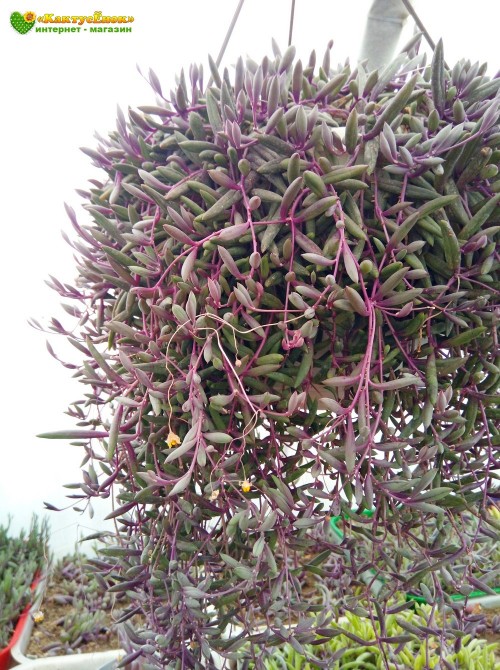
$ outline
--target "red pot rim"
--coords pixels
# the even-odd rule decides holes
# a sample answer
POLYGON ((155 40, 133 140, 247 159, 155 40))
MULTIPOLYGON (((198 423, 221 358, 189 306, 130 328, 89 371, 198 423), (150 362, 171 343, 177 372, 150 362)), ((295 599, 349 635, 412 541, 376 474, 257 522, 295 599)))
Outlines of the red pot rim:
MULTIPOLYGON (((8 670, 11 658, 11 650, 20 637, 30 614, 31 604, 28 604, 19 617, 10 640, 6 647, 0 649, 0 670, 8 670)), ((34 590, 40 581, 41 577, 40 573, 37 573, 31 586, 31 591, 35 591, 34 590)))

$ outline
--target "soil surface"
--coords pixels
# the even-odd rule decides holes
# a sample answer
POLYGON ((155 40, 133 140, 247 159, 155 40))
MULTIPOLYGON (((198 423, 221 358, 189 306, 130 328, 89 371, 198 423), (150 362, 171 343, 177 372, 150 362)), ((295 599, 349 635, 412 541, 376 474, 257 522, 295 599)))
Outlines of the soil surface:
POLYGON ((61 637, 65 632, 65 621, 75 613, 72 603, 64 604, 57 601, 61 593, 61 583, 52 575, 46 589, 45 594, 40 610, 43 615, 43 620, 38 622, 35 617, 31 639, 26 655, 32 657, 74 654, 120 649, 120 644, 114 622, 122 613, 122 604, 118 605, 116 610, 103 610, 103 625, 92 631, 91 639, 83 639, 78 643, 70 645, 64 642, 61 637))
MULTIPOLYGON (((500 608, 488 609, 483 608, 482 611, 486 616, 487 629, 478 636, 485 639, 490 643, 495 643, 500 645, 500 628, 497 632, 493 632, 491 624, 495 616, 497 621, 500 616, 500 608)), ((496 655, 500 658, 500 647, 496 651, 496 655)))

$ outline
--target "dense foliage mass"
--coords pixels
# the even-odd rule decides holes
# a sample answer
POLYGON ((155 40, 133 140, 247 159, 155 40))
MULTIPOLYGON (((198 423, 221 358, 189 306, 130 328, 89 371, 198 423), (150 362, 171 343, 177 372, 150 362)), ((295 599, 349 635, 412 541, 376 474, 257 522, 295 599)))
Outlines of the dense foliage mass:
MULTIPOLYGON (((478 535, 495 538, 500 524, 486 515, 489 497, 496 494, 499 438, 497 390, 500 378, 498 250, 500 183, 499 79, 486 76, 486 66, 463 61, 447 70, 440 43, 429 66, 409 48, 381 73, 347 65, 331 69, 329 48, 319 68, 314 53, 306 64, 294 60, 294 48, 258 63, 238 61, 233 77, 211 65, 213 85, 204 86, 202 68, 193 65, 167 96, 153 72, 149 73, 158 104, 118 114, 118 128, 88 153, 106 175, 81 194, 93 222, 79 223, 71 207, 68 213, 78 238, 71 242, 79 257, 76 287, 53 280, 53 287, 71 303, 65 309, 79 321, 67 329, 54 319, 52 329, 67 336, 86 359, 75 368, 86 394, 69 408, 80 428, 44 436, 75 440, 85 448, 87 465, 78 498, 117 496, 117 537, 99 565, 118 588, 134 593, 154 635, 129 632, 136 649, 152 667, 201 668, 214 648, 231 658, 251 635, 259 651, 286 639, 300 654, 303 644, 335 636, 328 624, 342 574, 359 595, 343 600, 342 607, 382 621, 391 613, 388 596, 425 580, 432 606, 426 621, 401 637, 436 633, 435 611, 447 596, 441 582, 454 579, 449 566, 467 555, 478 535), (372 544, 371 555, 358 562, 356 543, 349 539, 350 518, 359 521, 372 544), (326 603, 303 598, 304 572, 330 584, 326 603), (346 514, 340 548, 326 532, 331 514, 346 514), (377 596, 360 576, 369 569, 385 581, 377 596), (221 635, 230 621, 238 621, 239 633, 228 640, 221 635), (473 534, 466 529, 471 513, 477 519, 473 534)), ((489 586, 466 565, 456 586, 464 593, 489 586)), ((459 611, 450 636, 464 629, 459 611)), ((391 642, 383 628, 377 638, 381 647, 391 642)))

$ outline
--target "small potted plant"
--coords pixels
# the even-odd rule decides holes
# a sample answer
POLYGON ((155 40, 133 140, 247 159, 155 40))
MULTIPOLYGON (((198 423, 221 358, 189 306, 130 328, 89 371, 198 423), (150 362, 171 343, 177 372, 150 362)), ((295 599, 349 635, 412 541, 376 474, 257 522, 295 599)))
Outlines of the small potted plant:
POLYGON ((34 516, 28 532, 22 531, 17 535, 10 534, 10 524, 0 526, 0 670, 6 670, 10 666, 12 649, 30 621, 30 610, 39 600, 42 594, 43 577, 48 564, 48 525, 45 520, 41 522, 34 516))
MULTIPOLYGON (((319 65, 314 52, 307 62, 296 61, 293 47, 258 62, 238 60, 233 78, 210 63, 213 85, 205 87, 202 68, 193 65, 167 95, 153 72, 149 74, 158 104, 119 114, 117 129, 87 152, 104 176, 81 193, 92 221, 79 222, 74 210, 66 208, 78 237, 72 244, 79 257, 76 286, 52 282, 79 321, 67 330, 55 319, 51 329, 66 336, 84 358, 77 373, 87 393, 69 409, 79 427, 42 436, 74 441, 86 453, 80 499, 115 496, 117 529, 114 544, 103 549, 100 569, 114 592, 132 592, 147 624, 141 631, 127 627, 132 650, 129 659, 142 658, 147 668, 212 668, 214 651, 232 660, 287 642, 298 652, 331 639, 333 610, 303 598, 305 572, 332 585, 331 600, 337 598, 331 554, 351 555, 340 567, 349 576, 353 595, 343 608, 382 625, 374 637, 382 652, 392 643, 385 633, 391 597, 430 577, 431 608, 415 629, 424 640, 445 596, 437 571, 469 553, 474 539, 468 531, 471 514, 480 533, 498 538, 499 524, 485 513, 491 496, 498 494, 493 473, 498 464, 498 268, 500 127, 498 94, 500 79, 486 76, 486 66, 462 61, 449 71, 440 42, 429 65, 414 53, 415 41, 390 66, 379 72, 346 64, 332 69, 329 48, 319 65), (340 549, 327 535, 331 516, 340 514, 362 524, 373 551, 360 566, 349 523, 344 524, 345 545, 340 549), (358 577, 373 568, 386 579, 378 595, 358 577), (443 528, 454 527, 454 542, 442 543, 443 528), (387 553, 387 540, 408 552, 387 553), (236 621, 238 631, 227 639, 225 630, 236 621), (430 519, 437 533, 424 533, 430 519)), ((442 619, 443 636, 464 630, 463 620, 442 619)))
POLYGON ((96 670, 108 662, 123 656, 117 634, 116 621, 120 618, 121 610, 127 606, 125 593, 117 596, 107 592, 104 585, 90 568, 87 558, 77 553, 59 559, 48 574, 44 596, 37 604, 37 611, 32 618, 34 626, 27 626, 11 650, 13 659, 24 667, 39 668, 69 668, 85 670, 96 670))

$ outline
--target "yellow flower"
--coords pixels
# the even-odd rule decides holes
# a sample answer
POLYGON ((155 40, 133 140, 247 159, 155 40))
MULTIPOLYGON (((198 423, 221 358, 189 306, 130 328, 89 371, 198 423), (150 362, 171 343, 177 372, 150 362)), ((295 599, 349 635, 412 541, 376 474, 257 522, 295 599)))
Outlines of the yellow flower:
POLYGON ((36 15, 34 12, 29 11, 25 13, 23 17, 26 22, 31 23, 35 21, 36 15))
POLYGON ((44 618, 44 614, 42 611, 38 611, 33 614, 33 619, 36 624, 43 622, 44 618))
POLYGON ((219 496, 220 492, 217 488, 216 490, 213 490, 210 495, 209 498, 210 501, 216 501, 219 496))
POLYGON ((499 507, 495 505, 491 505, 488 509, 489 513, 492 518, 500 520, 500 507, 499 507))
POLYGON ((248 493, 251 489, 252 488, 251 483, 247 480, 245 480, 240 483, 241 489, 244 493, 248 493))
POLYGON ((171 431, 170 431, 167 438, 167 444, 169 448, 173 447, 180 444, 182 442, 181 441, 178 435, 171 431))

